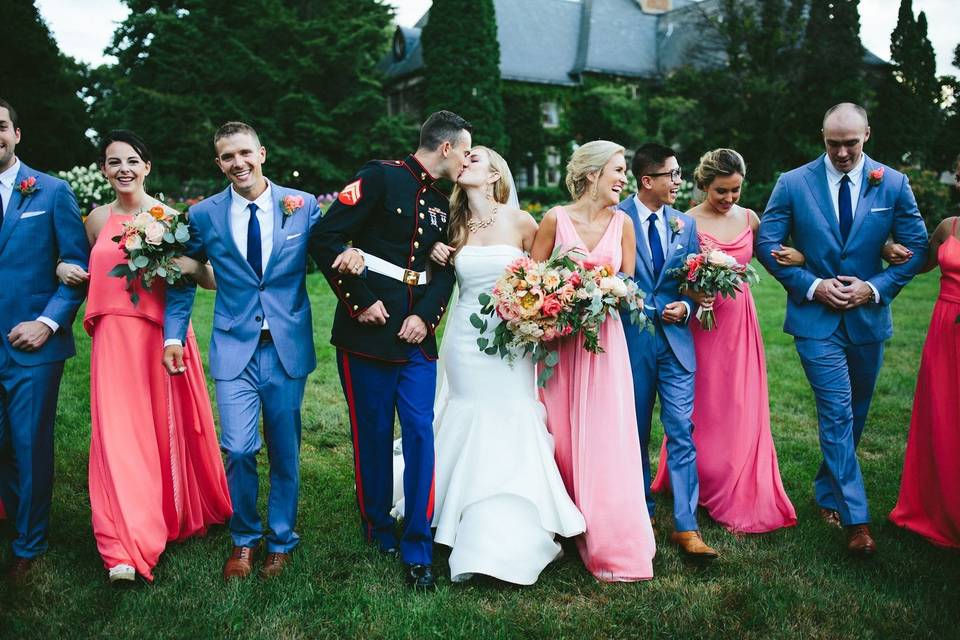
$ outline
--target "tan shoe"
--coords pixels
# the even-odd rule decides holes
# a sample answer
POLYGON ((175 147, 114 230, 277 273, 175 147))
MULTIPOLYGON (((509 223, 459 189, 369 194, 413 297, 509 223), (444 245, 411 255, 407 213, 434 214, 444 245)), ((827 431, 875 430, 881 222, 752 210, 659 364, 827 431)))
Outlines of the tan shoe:
POLYGON ((264 579, 272 578, 278 576, 289 562, 291 557, 289 553, 273 552, 267 554, 264 563, 259 572, 259 576, 264 579))
POLYGON ((671 535, 671 540, 674 544, 678 545, 683 553, 688 556, 701 559, 714 559, 718 557, 718 552, 704 543, 699 531, 698 530, 680 532, 674 531, 671 535))
POLYGON ((233 579, 243 579, 248 577, 253 571, 253 564, 256 547, 234 546, 231 553, 224 566, 223 571, 223 576, 225 581, 229 581, 233 579))
POLYGON ((876 553, 877 549, 876 544, 870 533, 869 527, 865 524, 860 524, 847 527, 847 546, 848 552, 852 555, 863 557, 871 557, 876 553))
POLYGON ((836 527, 837 528, 842 528, 842 525, 839 512, 834 510, 821 507, 819 507, 819 516, 827 525, 836 527))

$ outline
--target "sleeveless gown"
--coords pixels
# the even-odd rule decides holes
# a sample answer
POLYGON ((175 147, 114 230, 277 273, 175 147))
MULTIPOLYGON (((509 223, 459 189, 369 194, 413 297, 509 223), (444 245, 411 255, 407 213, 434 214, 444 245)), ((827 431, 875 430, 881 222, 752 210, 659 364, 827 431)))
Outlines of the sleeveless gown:
POLYGON ((231 504, 199 351, 192 328, 188 333, 184 356, 186 372, 171 377, 162 365, 165 283, 156 280, 149 293, 138 286, 140 301, 133 306, 123 279, 107 275, 112 268, 126 258, 113 238, 121 232, 121 221, 132 216, 110 215, 90 253, 90 277, 84 327, 92 339, 90 377, 92 435, 90 448, 89 485, 93 530, 105 567, 130 563, 148 582, 153 580, 152 570, 168 542, 204 533, 208 525, 224 523, 231 515, 231 504))
MULTIPOLYGON (((547 410, 547 424, 556 444, 556 460, 566 488, 586 520, 586 532, 577 538, 577 546, 587 570, 601 581, 638 581, 652 578, 655 541, 646 505, 630 363, 622 324, 615 318, 609 318, 600 326, 599 337, 604 353, 593 354, 585 350, 580 336, 560 340, 558 346, 559 361, 552 377, 540 393, 547 410)), ((618 272, 622 261, 621 240, 625 214, 617 210, 594 251, 588 251, 564 209, 558 207, 555 246, 581 251, 588 262, 609 264, 618 272)))
MULTIPOLYGON (((479 573, 512 583, 527 585, 535 583, 543 569, 563 553, 554 536, 571 537, 584 531, 584 519, 568 497, 553 458, 553 441, 546 429, 544 408, 536 396, 534 367, 529 357, 510 362, 481 352, 476 341, 480 334, 470 323, 470 314, 480 312, 479 294, 489 292, 508 264, 524 254, 519 248, 507 245, 463 246, 455 260, 460 297, 446 326, 441 353, 435 424, 436 463, 434 528, 436 542, 452 548, 449 560, 452 581, 463 581, 479 573)), ((491 338, 497 323, 491 322, 487 334, 491 338)))
POLYGON ((960 263, 960 242, 955 235, 957 223, 955 219, 950 237, 938 247, 938 260, 941 273, 940 287, 921 357, 898 502, 889 517, 893 523, 921 535, 935 545, 951 548, 960 548, 960 473, 957 469, 957 461, 960 457, 960 347, 960 263))
MULTIPOLYGON (((743 283, 735 299, 718 296, 714 305, 718 325, 711 331, 701 330, 699 321, 690 322, 697 362, 692 420, 700 487, 699 502, 714 520, 733 533, 760 533, 797 525, 796 512, 783 487, 771 431, 765 353, 755 305, 749 284, 743 283)), ((735 258, 741 264, 749 263, 753 255, 753 231, 749 226, 730 243, 723 243, 703 232, 699 233, 701 245, 711 244, 735 258)), ((670 490, 665 438, 657 472, 650 489, 655 492, 670 490)))

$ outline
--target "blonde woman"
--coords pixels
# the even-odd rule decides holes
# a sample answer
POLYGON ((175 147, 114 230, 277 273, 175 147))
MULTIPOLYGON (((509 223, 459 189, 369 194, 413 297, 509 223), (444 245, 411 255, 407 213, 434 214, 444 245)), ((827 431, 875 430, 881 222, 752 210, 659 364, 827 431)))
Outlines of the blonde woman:
MULTIPOLYGON (((652 578, 655 541, 646 504, 629 356, 622 323, 610 320, 601 325, 599 336, 604 353, 594 354, 584 350, 580 336, 559 342, 559 362, 541 395, 547 410, 547 425, 556 442, 555 457, 568 492, 585 517, 587 532, 577 539, 579 552, 588 570, 601 581, 638 581, 652 578)), ((623 146, 607 141, 592 141, 576 149, 567 166, 566 185, 575 202, 548 210, 537 234, 531 254, 535 260, 546 260, 556 247, 577 251, 584 262, 607 265, 632 277, 636 259, 636 241, 633 222, 617 207, 628 176, 623 146)))

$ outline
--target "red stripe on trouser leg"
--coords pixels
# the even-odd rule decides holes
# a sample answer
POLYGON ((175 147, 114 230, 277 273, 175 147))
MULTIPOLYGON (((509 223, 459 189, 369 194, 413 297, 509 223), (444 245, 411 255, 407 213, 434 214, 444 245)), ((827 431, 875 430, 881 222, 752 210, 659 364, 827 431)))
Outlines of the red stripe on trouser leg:
POLYGON ((363 482, 360 463, 359 440, 358 428, 353 387, 348 355, 341 351, 342 365, 344 376, 344 386, 347 399, 354 451, 355 480, 358 504, 361 516, 366 526, 368 540, 372 539, 373 529, 372 524, 367 516, 364 505, 363 482))
POLYGON ((426 512, 426 519, 429 526, 432 522, 432 518, 434 510, 435 496, 435 459, 434 462, 434 471, 432 477, 426 512))

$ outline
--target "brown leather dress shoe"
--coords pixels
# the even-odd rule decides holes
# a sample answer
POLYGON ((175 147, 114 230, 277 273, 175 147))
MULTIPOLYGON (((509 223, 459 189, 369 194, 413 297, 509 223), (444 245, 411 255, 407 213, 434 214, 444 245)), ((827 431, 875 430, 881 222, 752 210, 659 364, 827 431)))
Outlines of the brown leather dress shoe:
POLYGON ((26 581, 35 563, 35 558, 26 558, 13 555, 12 561, 7 569, 6 576, 10 581, 16 584, 21 584, 26 581))
POLYGON ((838 528, 842 528, 842 525, 839 512, 834 510, 821 507, 819 507, 819 516, 826 524, 838 528))
POLYGON ((259 575, 262 579, 267 579, 275 577, 279 575, 290 561, 291 555, 288 553, 272 552, 267 554, 263 565, 260 570, 259 575))
POLYGON ((256 547, 252 547, 234 546, 231 553, 224 566, 223 571, 224 580, 239 579, 247 578, 253 572, 253 560, 256 547))
POLYGON ((876 553, 877 549, 876 544, 870 533, 869 527, 865 524, 860 524, 847 527, 847 546, 848 552, 852 555, 864 557, 871 557, 876 553))
POLYGON ((688 556, 700 559, 713 559, 719 556, 718 552, 704 543, 699 530, 679 532, 675 531, 671 534, 671 541, 679 546, 682 552, 688 556))

